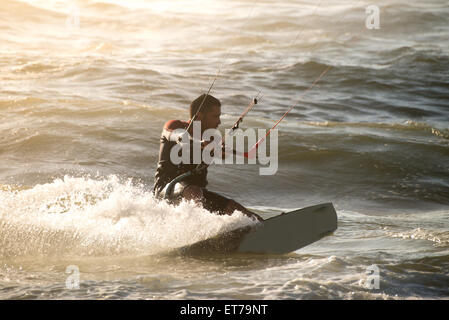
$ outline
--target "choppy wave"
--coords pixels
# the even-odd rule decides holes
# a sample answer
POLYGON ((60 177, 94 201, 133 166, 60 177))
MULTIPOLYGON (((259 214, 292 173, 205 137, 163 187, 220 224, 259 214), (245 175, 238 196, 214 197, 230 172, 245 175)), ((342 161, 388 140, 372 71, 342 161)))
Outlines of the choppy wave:
POLYGON ((339 127, 369 128, 382 129, 384 130, 413 131, 420 133, 430 134, 439 137, 446 139, 449 139, 449 129, 443 128, 436 128, 426 123, 409 120, 403 123, 380 123, 360 122, 356 123, 338 122, 326 121, 320 122, 313 121, 306 123, 313 126, 324 127, 332 127, 330 128, 339 127))
POLYGON ((441 232, 435 231, 427 230, 420 228, 409 231, 396 233, 392 234, 392 237, 405 239, 428 240, 436 244, 434 245, 448 246, 449 242, 449 231, 439 231, 441 232))

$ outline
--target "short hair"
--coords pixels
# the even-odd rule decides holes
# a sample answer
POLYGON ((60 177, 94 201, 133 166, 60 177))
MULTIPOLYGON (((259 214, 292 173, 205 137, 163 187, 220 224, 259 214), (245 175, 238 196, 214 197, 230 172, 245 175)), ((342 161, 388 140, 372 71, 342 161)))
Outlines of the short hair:
POLYGON ((203 114, 208 112, 213 106, 216 106, 221 107, 221 102, 216 98, 211 95, 207 94, 203 94, 191 102, 189 112, 190 110, 190 118, 193 119, 193 118, 197 113, 200 108, 201 107, 200 113, 201 111, 203 114))

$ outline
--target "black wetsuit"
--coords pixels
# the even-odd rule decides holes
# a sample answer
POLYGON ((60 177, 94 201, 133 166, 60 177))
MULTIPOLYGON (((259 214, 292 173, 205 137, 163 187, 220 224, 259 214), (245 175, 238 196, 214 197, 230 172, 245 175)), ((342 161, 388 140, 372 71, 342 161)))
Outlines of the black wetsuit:
MULTIPOLYGON (((160 146, 158 166, 155 174, 155 178, 153 192, 158 198, 165 198, 165 189, 170 182, 175 178, 183 174, 196 168, 198 164, 185 164, 181 163, 177 165, 173 163, 170 158, 170 151, 177 143, 178 135, 174 135, 173 132, 178 129, 187 129, 189 123, 184 121, 176 120, 172 120, 167 122, 164 126, 160 140, 160 146)), ((225 209, 230 199, 224 197, 206 189, 208 183, 207 178, 207 167, 199 172, 195 172, 184 180, 176 184, 176 189, 174 195, 169 200, 175 203, 181 199, 184 188, 190 185, 194 185, 202 188, 204 200, 203 205, 207 210, 219 212, 225 209)), ((190 156, 194 155, 191 149, 190 156)))
MULTIPOLYGON (((188 125, 188 122, 176 120, 173 120, 166 123, 163 129, 160 141, 160 146, 158 166, 156 171, 154 188, 153 192, 157 195, 161 193, 168 183, 178 176, 196 168, 197 164, 178 164, 180 165, 173 164, 170 158, 170 152, 173 146, 177 145, 177 136, 173 137, 172 136, 173 131, 179 129, 186 129, 188 125)), ((188 184, 196 185, 203 188, 208 184, 207 179, 207 167, 199 173, 195 173, 187 178, 184 182, 188 184)))

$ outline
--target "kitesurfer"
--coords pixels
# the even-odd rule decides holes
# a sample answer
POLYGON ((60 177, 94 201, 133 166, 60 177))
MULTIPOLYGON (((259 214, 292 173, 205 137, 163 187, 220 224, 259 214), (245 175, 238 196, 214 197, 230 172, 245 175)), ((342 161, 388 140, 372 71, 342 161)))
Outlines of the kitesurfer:
MULTIPOLYGON (((230 215, 237 210, 260 221, 264 220, 255 213, 247 209, 240 204, 217 193, 208 190, 206 187, 208 183, 207 178, 207 166, 203 166, 201 170, 198 170, 198 164, 194 164, 193 161, 186 163, 174 164, 171 158, 171 151, 174 146, 178 144, 180 140, 180 136, 179 132, 187 131, 190 139, 194 139, 192 121, 199 121, 201 125, 201 137, 206 130, 211 129, 217 129, 220 124, 221 108, 221 102, 216 98, 208 94, 202 94, 190 104, 190 121, 174 120, 167 121, 163 128, 160 140, 160 148, 158 166, 156 171, 153 192, 157 198, 164 198, 174 204, 179 203, 181 199, 192 200, 203 206, 206 210, 220 214, 226 214, 230 215), (171 182, 176 178, 182 177, 184 174, 186 177, 175 183, 174 188, 168 188, 171 182)), ((211 141, 201 141, 201 148, 203 148, 211 141)), ((190 152, 191 157, 194 152, 190 152)))

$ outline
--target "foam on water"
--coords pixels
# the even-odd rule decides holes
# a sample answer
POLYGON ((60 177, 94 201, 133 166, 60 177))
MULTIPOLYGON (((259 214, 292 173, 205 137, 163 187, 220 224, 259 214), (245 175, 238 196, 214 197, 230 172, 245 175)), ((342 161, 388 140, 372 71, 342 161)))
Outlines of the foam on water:
POLYGON ((67 176, 47 184, 41 184, 25 190, 0 190, 0 257, 71 255, 90 256, 99 256, 115 254, 152 254, 172 249, 210 237, 216 234, 255 222, 239 212, 229 216, 217 216, 197 206, 193 203, 183 202, 177 207, 155 200, 150 191, 146 190, 140 185, 134 185, 131 180, 123 181, 113 175, 106 178, 75 177, 67 176))

